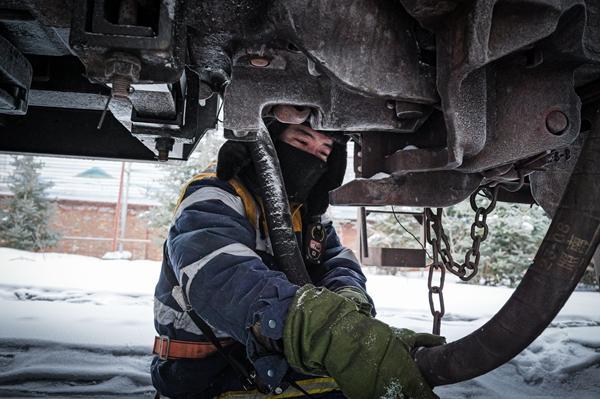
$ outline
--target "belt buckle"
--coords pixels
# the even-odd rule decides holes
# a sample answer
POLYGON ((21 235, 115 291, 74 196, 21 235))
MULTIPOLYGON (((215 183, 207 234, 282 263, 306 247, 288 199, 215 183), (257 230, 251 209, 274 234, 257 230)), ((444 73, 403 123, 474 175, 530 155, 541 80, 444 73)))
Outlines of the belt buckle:
POLYGON ((159 342, 158 355, 159 359, 164 360, 168 360, 168 356, 170 347, 170 337, 165 335, 161 335, 159 338, 159 342))

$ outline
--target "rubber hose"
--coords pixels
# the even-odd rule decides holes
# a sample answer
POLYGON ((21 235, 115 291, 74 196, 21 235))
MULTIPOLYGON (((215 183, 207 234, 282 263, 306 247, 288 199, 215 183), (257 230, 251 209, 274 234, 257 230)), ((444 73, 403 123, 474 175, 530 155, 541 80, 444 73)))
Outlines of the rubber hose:
POLYGON ((293 230, 291 213, 276 151, 268 131, 261 129, 257 134, 257 140, 249 143, 249 147, 260 187, 271 244, 280 269, 285 273, 289 281, 300 286, 307 284, 311 281, 305 267, 299 247, 293 230))
POLYGON ((594 124, 581 153, 554 218, 532 264, 528 269, 521 282, 507 302, 491 320, 468 336, 444 346, 420 349, 415 355, 415 360, 427 381, 433 386, 451 384, 476 377, 496 368, 513 358, 541 334, 561 309, 582 277, 599 242, 600 209, 600 118, 596 111, 594 124))

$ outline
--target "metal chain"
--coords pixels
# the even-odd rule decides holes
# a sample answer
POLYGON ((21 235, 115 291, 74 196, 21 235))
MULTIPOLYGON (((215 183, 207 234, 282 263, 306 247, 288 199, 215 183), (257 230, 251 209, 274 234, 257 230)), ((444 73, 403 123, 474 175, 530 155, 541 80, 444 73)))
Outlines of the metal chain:
MULTIPOLYGON (((495 208, 497 201, 497 197, 499 186, 490 189, 484 186, 470 196, 470 203, 472 208, 475 213, 475 219, 471 227, 470 236, 472 240, 472 247, 465 253, 464 263, 461 264, 454 261, 451 252, 451 248, 449 240, 442 227, 440 229, 441 235, 440 235, 443 246, 440 250, 440 257, 447 270, 456 275, 463 281, 468 281, 474 277, 477 273, 481 255, 480 250, 481 243, 486 240, 489 234, 489 228, 487 224, 487 217, 495 208), (477 196, 481 194, 491 201, 486 208, 477 204, 477 196)), ((433 218, 437 222, 438 217, 434 215, 430 208, 426 208, 426 214, 428 218, 433 218)), ((441 216, 439 222, 441 226, 441 216)))
POLYGON ((430 309, 433 319, 433 334, 440 335, 441 320, 445 313, 445 308, 443 296, 443 291, 446 269, 464 281, 472 279, 477 273, 480 260, 480 244, 488 238, 489 230, 487 223, 487 216, 494 210, 497 201, 498 187, 491 189, 483 187, 471 195, 470 200, 471 207, 475 212, 475 219, 471 227, 470 236, 473 241, 470 249, 466 252, 464 263, 460 264, 454 261, 452 257, 450 242, 442 226, 442 209, 438 207, 435 214, 431 208, 425 208, 426 222, 426 240, 431 245, 433 261, 429 269, 428 282, 428 293, 430 309), (480 193, 491 201, 487 207, 478 206, 476 199, 480 193), (433 275, 436 270, 440 270, 439 285, 433 285, 433 275), (439 310, 435 307, 434 298, 437 294, 439 310))
POLYGON ((443 296, 443 290, 445 278, 445 271, 444 264, 440 258, 442 256, 438 237, 442 237, 443 232, 441 223, 442 211, 441 207, 437 209, 437 215, 434 215, 432 209, 426 208, 426 240, 431 245, 433 261, 429 269, 428 280, 428 293, 430 309, 433 319, 433 326, 432 333, 436 335, 440 335, 441 321, 445 313, 445 308, 443 296), (439 270, 440 272, 438 285, 433 285, 433 275, 435 270, 439 270), (439 311, 436 307, 434 303, 434 295, 438 297, 439 311), (433 229, 434 234, 431 233, 433 229))

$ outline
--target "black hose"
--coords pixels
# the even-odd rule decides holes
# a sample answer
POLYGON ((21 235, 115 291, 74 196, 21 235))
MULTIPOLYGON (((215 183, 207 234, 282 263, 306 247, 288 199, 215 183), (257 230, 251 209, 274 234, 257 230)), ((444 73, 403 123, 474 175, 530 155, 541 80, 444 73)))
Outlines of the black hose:
POLYGON ((269 230, 269 236, 279 268, 285 273, 289 281, 300 286, 307 284, 311 281, 305 267, 300 250, 293 231, 291 213, 276 151, 268 131, 262 130, 257 133, 257 140, 248 143, 258 180, 261 197, 263 201, 265 216, 269 230))
POLYGON ((488 323, 464 338, 440 347, 422 349, 415 354, 415 360, 422 373, 431 386, 451 384, 479 376, 500 366, 518 354, 543 332, 562 307, 583 275, 600 239, 600 119, 597 111, 592 131, 587 139, 553 220, 532 264, 508 301, 488 323))

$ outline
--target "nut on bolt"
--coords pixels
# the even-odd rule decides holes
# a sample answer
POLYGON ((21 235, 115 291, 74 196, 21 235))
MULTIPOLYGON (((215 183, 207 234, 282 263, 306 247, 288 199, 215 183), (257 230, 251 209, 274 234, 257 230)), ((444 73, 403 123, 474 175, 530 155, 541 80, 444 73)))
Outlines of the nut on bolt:
POLYGON ((107 60, 105 64, 105 76, 111 80, 112 84, 112 96, 114 97, 129 98, 131 83, 138 80, 141 68, 141 64, 138 58, 126 53, 113 53, 107 60))
POLYGON ((167 137, 160 137, 155 140, 155 147, 158 153, 158 162, 164 162, 168 161, 169 154, 173 147, 174 143, 174 139, 167 137))
POLYGON ((546 118, 546 126, 549 132, 556 135, 559 135, 565 132, 569 125, 569 120, 565 113, 561 111, 555 110, 549 113, 546 118))

